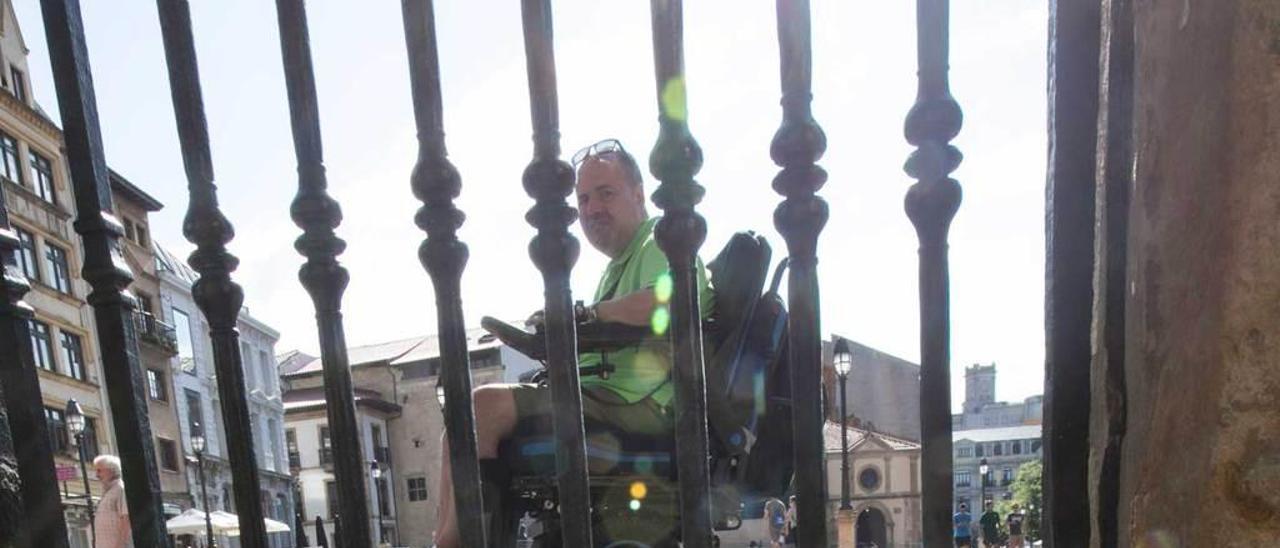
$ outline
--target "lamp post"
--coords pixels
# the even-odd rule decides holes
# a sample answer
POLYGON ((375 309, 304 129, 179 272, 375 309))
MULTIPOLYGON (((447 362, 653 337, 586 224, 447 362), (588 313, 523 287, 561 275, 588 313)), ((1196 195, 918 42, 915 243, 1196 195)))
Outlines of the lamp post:
POLYGON ((986 502, 985 495, 987 474, 989 469, 987 459, 982 457, 979 464, 980 480, 980 508, 985 511, 985 506, 986 502))
POLYGON ((385 544, 384 532, 382 526, 381 493, 378 488, 379 480, 382 475, 382 471, 377 461, 370 461, 370 472, 373 479, 373 486, 375 507, 374 512, 377 521, 377 525, 379 544, 385 544))
POLYGON ((91 533, 92 544, 96 547, 96 530, 94 526, 94 507, 91 495, 90 483, 86 468, 86 452, 84 444, 84 434, 87 423, 80 404, 74 399, 70 399, 67 403, 64 413, 68 428, 73 435, 76 444, 80 470, 84 486, 84 493, 89 519, 89 526, 91 533))
POLYGON ((850 501, 849 466, 847 419, 848 415, 847 404, 847 376, 851 369, 852 357, 846 340, 839 337, 834 337, 833 362, 835 370, 839 378, 840 390, 840 410, 841 418, 840 422, 842 446, 841 451, 842 464, 841 469, 841 510, 848 510, 852 509, 850 501))
POLYGON ((193 422, 193 431, 190 441, 191 447, 196 456, 199 481, 200 482, 202 502, 205 514, 206 532, 206 547, 213 548, 215 545, 215 541, 211 522, 211 518, 207 494, 207 490, 203 467, 204 461, 204 452, 206 448, 206 439, 203 432, 202 427, 199 422, 193 422))

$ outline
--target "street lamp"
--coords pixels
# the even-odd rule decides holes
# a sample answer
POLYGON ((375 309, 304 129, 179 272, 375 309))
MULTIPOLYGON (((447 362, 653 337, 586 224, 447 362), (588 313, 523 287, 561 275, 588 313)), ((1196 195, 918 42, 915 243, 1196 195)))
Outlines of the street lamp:
POLYGON ((204 452, 206 448, 206 439, 204 435, 202 427, 199 422, 193 422, 192 427, 192 435, 190 439, 190 444, 192 449, 196 456, 199 480, 200 480, 202 502, 205 514, 206 530, 206 547, 213 548, 215 543, 211 521, 211 515, 208 501, 206 484, 203 467, 204 461, 204 452))
POLYGON ((851 510, 849 490, 849 465, 847 421, 848 414, 847 405, 847 385, 846 381, 852 365, 852 356, 846 340, 837 336, 832 336, 835 340, 833 348, 833 362, 836 373, 839 377, 840 389, 840 410, 841 418, 840 422, 842 446, 841 455, 842 460, 841 473, 841 510, 851 510))
POLYGON ((94 526, 94 507, 91 495, 90 484, 86 468, 86 452, 84 444, 84 433, 86 429, 87 423, 80 404, 74 399, 70 399, 67 403, 64 413, 68 428, 73 435, 77 448, 78 459, 83 482, 86 504, 88 512, 92 542, 96 548, 96 530, 94 526))
POLYGON ((980 493, 980 507, 985 510, 986 499, 985 498, 985 492, 987 481, 987 476, 989 468, 988 463, 986 458, 982 458, 979 463, 980 481, 981 488, 980 493))
POLYGON ((377 526, 379 538, 379 544, 385 544, 384 531, 383 532, 382 521, 383 513, 381 509, 381 493, 378 487, 379 480, 382 476, 382 471, 378 462, 376 461, 370 461, 370 472, 374 482, 373 488, 374 494, 375 510, 377 518, 377 526))

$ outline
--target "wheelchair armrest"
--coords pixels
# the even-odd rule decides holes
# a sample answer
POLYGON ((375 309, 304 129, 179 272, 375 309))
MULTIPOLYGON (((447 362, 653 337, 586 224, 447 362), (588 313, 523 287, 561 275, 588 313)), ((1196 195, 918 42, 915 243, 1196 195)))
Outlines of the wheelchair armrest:
POLYGON ((534 360, 543 361, 546 357, 545 335, 539 330, 532 333, 492 317, 485 316, 481 320, 482 328, 494 335, 506 345, 534 360))
POLYGON ((617 323, 599 322, 591 322, 578 324, 578 351, 586 353, 610 352, 629 347, 634 347, 654 338, 650 328, 646 326, 635 326, 617 323))

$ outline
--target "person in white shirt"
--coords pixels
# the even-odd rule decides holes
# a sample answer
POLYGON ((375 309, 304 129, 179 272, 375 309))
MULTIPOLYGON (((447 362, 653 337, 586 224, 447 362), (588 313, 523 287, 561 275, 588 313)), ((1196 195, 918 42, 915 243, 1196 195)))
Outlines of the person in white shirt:
POLYGON ((93 524, 96 541, 96 548, 130 548, 132 544, 130 524, 121 473, 121 466, 119 458, 113 455, 100 455, 93 460, 93 467, 102 487, 102 494, 95 511, 93 524))

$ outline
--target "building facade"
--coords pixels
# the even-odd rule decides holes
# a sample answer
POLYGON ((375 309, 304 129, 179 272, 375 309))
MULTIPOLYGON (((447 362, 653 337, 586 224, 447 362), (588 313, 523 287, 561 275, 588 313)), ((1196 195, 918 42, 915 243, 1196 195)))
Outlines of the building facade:
MULTIPOLYGON (((375 481, 369 473, 366 478, 372 496, 378 501, 370 500, 373 542, 383 541, 400 546, 431 546, 434 531, 444 425, 437 391, 440 367, 438 336, 427 336, 351 348, 348 352, 361 431, 361 453, 371 468, 376 461, 382 477, 375 481)), ((350 450, 331 446, 326 435, 328 426, 323 406, 323 383, 320 360, 297 351, 280 356, 280 372, 286 386, 287 423, 290 458, 300 485, 308 538, 315 545, 313 522, 318 515, 324 521, 327 533, 332 536, 333 476, 325 456, 328 452, 350 450)), ((467 332, 473 385, 515 381, 516 374, 537 367, 537 363, 506 347, 480 329, 467 332)))
POLYGON ((1012 499, 1011 485, 1022 465, 1043 458, 1040 424, 1030 425, 957 431, 953 432, 954 470, 954 494, 957 506, 962 503, 967 503, 972 511, 981 508, 980 500, 991 501, 1012 499), (987 466, 987 474, 983 476, 980 469, 984 462, 987 466))
MULTIPOLYGON (((848 400, 848 413, 851 418, 873 430, 909 440, 920 440, 919 393, 919 365, 845 338, 852 355, 852 366, 844 382, 848 400)), ((828 421, 840 422, 840 380, 833 367, 833 341, 823 341, 823 354, 825 405, 828 421)))
POLYGON ((953 430, 1008 427, 1022 425, 1041 424, 1043 415, 1043 395, 1037 395, 1026 398, 1021 402, 1015 403, 995 401, 997 366, 993 363, 988 365, 974 364, 965 370, 965 399, 961 413, 953 415, 953 430))
POLYGON ((63 505, 72 547, 90 547, 88 507, 102 491, 89 466, 87 479, 81 473, 80 460, 116 451, 99 356, 93 312, 86 301, 90 288, 81 276, 83 254, 80 238, 74 231, 75 203, 63 152, 62 133, 34 101, 27 63, 27 47, 10 0, 0 0, 0 186, 12 229, 19 242, 16 264, 31 286, 23 300, 35 310, 30 325, 32 347, 55 465, 62 483, 63 505), (87 421, 79 444, 68 428, 66 409, 71 399, 79 403, 87 421))
POLYGON ((161 292, 156 258, 152 246, 148 215, 161 209, 162 204, 116 172, 110 170, 109 175, 114 210, 125 231, 120 243, 121 253, 134 278, 129 290, 136 300, 134 324, 139 343, 139 358, 143 371, 148 404, 148 415, 154 443, 158 472, 166 516, 174 517, 193 504, 186 473, 186 464, 181 448, 181 432, 177 410, 180 402, 175 396, 173 359, 178 350, 176 334, 172 325, 164 321, 162 312, 158 307, 161 292))
MULTIPOLYGON (((177 351, 172 360, 181 449, 189 461, 195 458, 190 442, 193 432, 201 432, 206 440, 203 470, 197 466, 187 466, 186 475, 197 507, 203 508, 201 485, 208 491, 208 508, 235 513, 234 491, 223 428, 223 419, 208 323, 196 305, 190 289, 198 276, 180 258, 153 242, 160 285, 159 311, 176 332, 177 351)), ((275 372, 274 345, 279 337, 278 332, 251 316, 247 309, 242 309, 238 319, 243 373, 259 471, 262 507, 265 516, 292 525, 294 515, 293 480, 288 471, 284 434, 284 406, 279 380, 275 372)), ((295 544, 291 532, 269 533, 273 548, 290 548, 295 544)), ((233 546, 238 542, 234 538, 223 541, 223 546, 233 546)))

